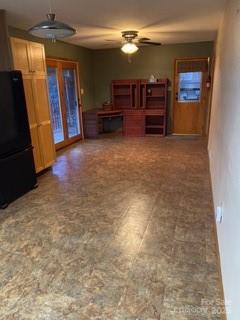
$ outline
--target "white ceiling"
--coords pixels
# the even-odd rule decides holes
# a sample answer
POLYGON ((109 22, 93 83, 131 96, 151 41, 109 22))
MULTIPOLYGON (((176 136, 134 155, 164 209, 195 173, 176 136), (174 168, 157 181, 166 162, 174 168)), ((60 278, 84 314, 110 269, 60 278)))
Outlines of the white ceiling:
POLYGON ((116 47, 120 46, 121 35, 121 31, 126 30, 139 30, 140 37, 149 37, 153 41, 159 41, 163 43, 176 43, 193 42, 214 40, 224 6, 225 0, 0 0, 0 9, 6 9, 8 24, 22 29, 26 29, 38 22, 45 20, 45 14, 49 11, 50 1, 53 10, 56 14, 58 19, 71 25, 77 29, 77 33, 74 37, 64 40, 68 42, 94 49, 116 47))

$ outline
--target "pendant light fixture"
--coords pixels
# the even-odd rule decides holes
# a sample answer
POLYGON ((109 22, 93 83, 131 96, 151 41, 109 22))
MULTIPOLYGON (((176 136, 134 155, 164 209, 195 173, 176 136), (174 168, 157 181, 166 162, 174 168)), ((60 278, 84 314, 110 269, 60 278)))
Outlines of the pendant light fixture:
POLYGON ((55 20, 55 18, 56 14, 52 13, 51 7, 51 3, 50 6, 50 13, 47 14, 47 20, 41 22, 37 24, 28 30, 29 33, 35 36, 42 38, 51 39, 52 41, 56 41, 57 39, 61 39, 72 36, 76 33, 76 30, 70 26, 62 22, 55 20))

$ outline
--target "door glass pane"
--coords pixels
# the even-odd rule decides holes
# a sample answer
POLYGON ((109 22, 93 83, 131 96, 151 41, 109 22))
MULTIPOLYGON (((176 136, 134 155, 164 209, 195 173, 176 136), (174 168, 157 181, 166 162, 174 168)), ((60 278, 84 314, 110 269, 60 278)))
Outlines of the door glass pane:
POLYGON ((77 97, 75 71, 74 69, 64 69, 63 72, 64 86, 64 90, 66 102, 66 113, 67 117, 68 135, 69 139, 70 138, 80 134, 79 112, 78 105, 78 99, 77 97))
POLYGON ((51 112, 51 117, 55 144, 64 141, 64 133, 63 129, 62 116, 60 103, 59 88, 57 74, 57 68, 52 67, 48 67, 47 69, 48 77, 48 83, 49 93, 51 112))
POLYGON ((178 98, 178 102, 200 102, 201 96, 202 76, 202 72, 187 72, 185 73, 179 73, 179 87, 178 98))

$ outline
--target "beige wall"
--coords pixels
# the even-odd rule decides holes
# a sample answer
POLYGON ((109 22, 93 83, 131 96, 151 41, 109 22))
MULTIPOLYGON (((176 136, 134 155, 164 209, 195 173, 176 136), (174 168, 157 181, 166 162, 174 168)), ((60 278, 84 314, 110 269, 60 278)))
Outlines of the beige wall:
POLYGON ((219 244, 225 299, 230 303, 230 313, 227 318, 230 320, 240 320, 240 10, 240 0, 228 0, 227 6, 223 22, 219 32, 216 53, 216 62, 211 119, 209 142, 209 148, 210 166, 213 190, 214 202, 215 208, 222 203, 223 207, 223 219, 222 223, 217 225, 217 229, 219 244))

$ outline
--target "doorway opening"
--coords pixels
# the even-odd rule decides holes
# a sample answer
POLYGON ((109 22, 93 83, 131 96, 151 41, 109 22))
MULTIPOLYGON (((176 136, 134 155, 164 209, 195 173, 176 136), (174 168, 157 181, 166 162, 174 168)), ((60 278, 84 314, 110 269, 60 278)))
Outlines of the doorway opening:
POLYGON ((48 84, 51 112, 51 116, 54 140, 56 149, 60 149, 81 139, 82 137, 82 113, 80 99, 78 64, 77 62, 53 59, 47 59, 47 64, 48 84))

